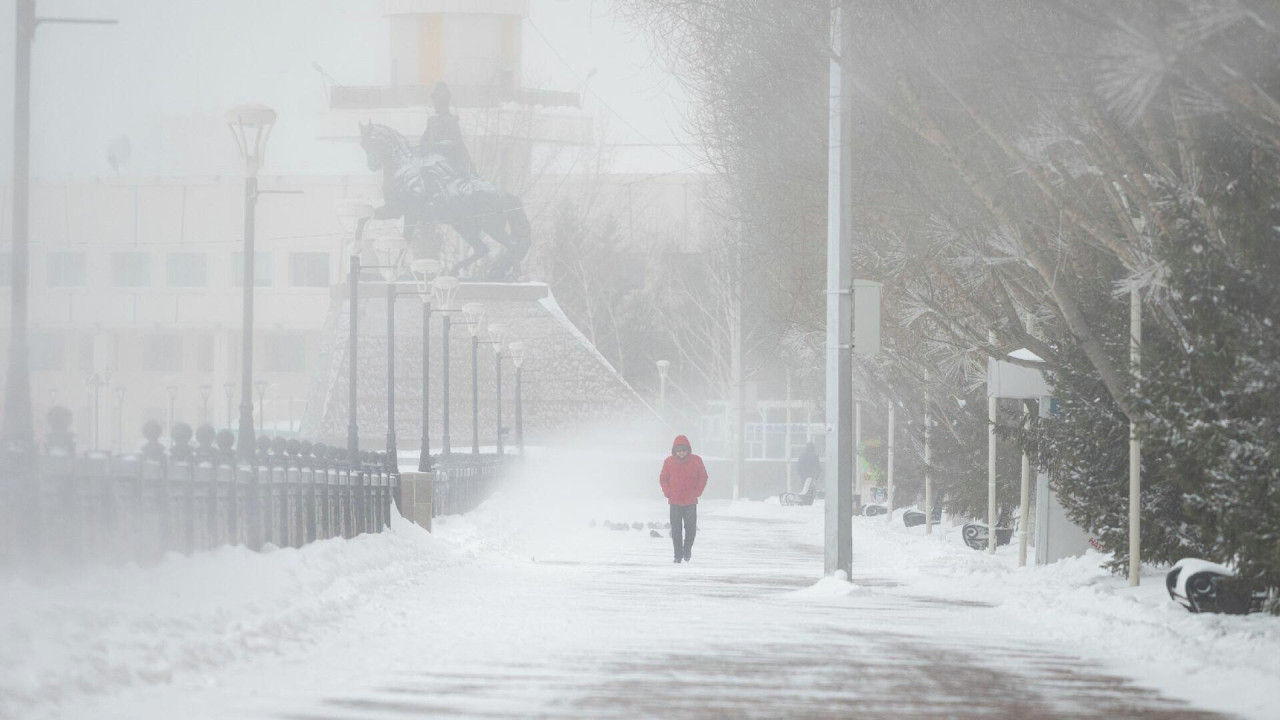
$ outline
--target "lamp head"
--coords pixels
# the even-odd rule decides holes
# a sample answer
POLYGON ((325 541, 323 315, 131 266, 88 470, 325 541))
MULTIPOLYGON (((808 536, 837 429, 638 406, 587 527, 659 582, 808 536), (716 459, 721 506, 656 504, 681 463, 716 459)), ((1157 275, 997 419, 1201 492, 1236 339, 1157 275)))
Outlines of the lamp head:
POLYGON ((464 319, 468 326, 469 331, 473 337, 478 337, 481 330, 481 322, 483 318, 484 311, 483 304, 476 302, 472 302, 463 305, 462 312, 464 319))
POLYGON ((251 177, 255 176, 265 161, 265 152, 266 144, 277 117, 276 112, 270 108, 262 105, 240 105, 228 111, 225 118, 246 167, 246 173, 251 177))
POLYGON ((460 284, 459 278, 445 275, 434 278, 430 283, 436 306, 443 311, 447 311, 452 309, 454 300, 460 284))
POLYGON ((498 352, 502 351, 504 342, 506 337, 506 326, 501 323, 489 323, 487 328, 489 337, 492 342, 496 343, 498 352))
POLYGON ((437 260, 431 259, 417 259, 410 262, 410 270, 414 278, 423 303, 431 301, 428 293, 432 292, 432 281, 439 273, 442 264, 437 260))

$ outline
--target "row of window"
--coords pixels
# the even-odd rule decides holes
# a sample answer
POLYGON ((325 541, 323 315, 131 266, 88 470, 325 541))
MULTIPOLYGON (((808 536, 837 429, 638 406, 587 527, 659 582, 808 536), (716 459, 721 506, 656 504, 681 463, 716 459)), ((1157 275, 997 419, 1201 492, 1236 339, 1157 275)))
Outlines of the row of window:
MULTIPOLYGON (((165 254, 166 283, 168 287, 199 288, 208 286, 208 253, 182 251, 165 254)), ((137 251, 120 251, 110 253, 110 282, 114 287, 135 288, 152 286, 152 253, 137 251)), ((86 253, 77 251, 48 252, 46 256, 46 279, 48 287, 82 287, 88 285, 88 264, 86 253)), ((293 287, 328 287, 330 283, 330 255, 322 252, 290 252, 288 256, 288 286, 293 287)), ((274 283, 274 254, 270 252, 254 252, 255 287, 272 287, 274 283)), ((236 252, 229 258, 232 282, 238 287, 243 285, 244 253, 236 252)), ((12 279, 11 254, 0 252, 0 286, 10 286, 12 279)))
MULTIPOLYGON (((188 371, 213 372, 215 361, 214 339, 212 335, 188 336, 172 333, 152 333, 139 338, 139 369, 143 371, 174 373, 188 371), (191 363, 186 355, 188 347, 192 349, 191 363)), ((100 365, 120 366, 118 359, 95 364, 93 337, 89 336, 72 336, 48 333, 33 333, 29 339, 29 360, 31 369, 38 371, 79 371, 88 374, 100 365)), ((305 334, 293 332, 266 333, 259 341, 261 369, 267 372, 305 372, 307 368, 308 342, 305 334)), ((232 366, 238 366, 239 354, 237 348, 231 348, 232 366)), ((113 348, 112 353, 118 353, 118 348, 113 348)))

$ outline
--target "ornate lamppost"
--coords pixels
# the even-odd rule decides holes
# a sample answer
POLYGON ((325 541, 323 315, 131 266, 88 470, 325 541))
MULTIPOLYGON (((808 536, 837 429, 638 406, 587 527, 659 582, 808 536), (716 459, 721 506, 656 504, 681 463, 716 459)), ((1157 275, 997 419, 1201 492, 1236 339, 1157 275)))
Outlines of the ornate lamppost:
POLYGON ((105 378, 96 372, 87 378, 86 382, 92 389, 93 404, 92 421, 92 450, 99 450, 100 408, 99 397, 101 389, 109 384, 109 372, 105 378))
POLYGON ((200 391, 202 399, 202 412, 201 425, 210 425, 209 410, 209 402, 212 390, 212 384, 205 383, 200 386, 200 391))
POLYGON ((123 409, 124 399, 126 392, 126 386, 117 384, 114 390, 116 405, 116 412, 115 443, 117 452, 123 452, 123 409))
POLYGON ((482 322, 484 311, 483 304, 472 302, 462 306, 462 312, 471 336, 472 378, 472 456, 479 455, 478 402, 478 357, 479 337, 482 327, 482 322))
POLYGON ((505 325, 498 323, 490 323, 488 326, 489 342, 495 345, 496 393, 495 409, 496 413, 496 453, 500 455, 504 454, 503 441, 502 408, 502 363, 504 342, 506 333, 505 325))
POLYGON ((442 315, 442 428, 441 451, 444 455, 451 455, 450 416, 450 352, 449 341, 453 303, 460 284, 458 278, 450 276, 441 276, 432 281, 432 290, 438 310, 442 315))
MULTIPOLYGON (((358 367, 357 336, 358 318, 359 280, 362 270, 369 269, 380 270, 386 285, 387 309, 387 430, 386 444, 388 469, 394 470, 398 466, 394 417, 394 352, 394 313, 397 294, 394 282, 404 251, 398 244, 388 241, 376 241, 373 246, 376 254, 386 262, 375 265, 363 265, 358 254, 351 255, 349 269, 349 334, 348 341, 349 389, 348 461, 354 466, 359 466, 359 448, 357 415, 358 399, 357 385, 358 367), (393 258, 398 252, 400 257, 393 258)), ((359 221, 357 227, 362 228, 365 221, 374 214, 371 206, 361 205, 356 208, 359 221)))
POLYGON ((421 412, 421 433, 418 472, 428 472, 431 466, 429 432, 430 370, 430 318, 432 311, 432 300, 434 296, 432 281, 439 273, 440 265, 439 261, 428 259, 414 260, 410 265, 422 304, 421 333, 421 379, 422 389, 421 412))
POLYGON ((168 425, 167 423, 168 432, 172 432, 175 420, 175 412, 176 398, 179 388, 172 380, 167 378, 166 390, 168 395, 168 425))
POLYGON ((255 273, 254 268, 255 212, 258 193, 257 173, 265 160, 266 144, 276 120, 276 111, 261 105, 241 105, 227 112, 226 121, 245 165, 245 207, 244 211, 245 233, 243 267, 241 399, 237 445, 238 457, 246 463, 254 458, 253 400, 252 391, 254 385, 252 362, 255 273))
POLYGON ((525 350, 524 343, 520 341, 514 341, 508 344, 508 352, 515 370, 515 430, 517 450, 519 455, 524 455, 524 441, 522 421, 522 368, 525 350))
POLYGON ((255 382, 254 386, 257 392, 258 402, 258 436, 264 435, 265 407, 265 397, 270 384, 266 381, 260 380, 255 382))

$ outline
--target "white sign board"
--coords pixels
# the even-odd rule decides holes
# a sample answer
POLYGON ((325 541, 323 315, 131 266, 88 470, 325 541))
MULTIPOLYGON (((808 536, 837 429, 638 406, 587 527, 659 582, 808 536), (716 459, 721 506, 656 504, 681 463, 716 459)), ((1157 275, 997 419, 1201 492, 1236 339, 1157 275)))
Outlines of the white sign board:
POLYGON ((853 341, 855 354, 865 356, 873 356, 879 353, 881 346, 881 292, 882 284, 874 281, 854 279, 853 341))

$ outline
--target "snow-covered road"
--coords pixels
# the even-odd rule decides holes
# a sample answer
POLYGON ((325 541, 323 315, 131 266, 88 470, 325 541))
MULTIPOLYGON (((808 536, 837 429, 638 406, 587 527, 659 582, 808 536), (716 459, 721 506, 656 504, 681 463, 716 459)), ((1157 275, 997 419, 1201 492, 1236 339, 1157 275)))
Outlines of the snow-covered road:
POLYGON ((542 504, 510 491, 471 516, 445 519, 432 535, 401 522, 389 533, 258 555, 232 548, 194 558, 169 557, 160 567, 90 571, 43 586, 6 581, 6 596, 14 599, 0 632, 0 718, 198 718, 611 717, 1210 717, 1209 708, 1263 719, 1276 707, 1280 640, 1273 618, 1194 617, 1162 599, 1157 573, 1136 593, 1097 570, 1098 555, 1048 568, 1016 570, 1007 554, 992 558, 967 550, 949 527, 930 538, 879 519, 857 519, 854 581, 821 580, 821 507, 786 508, 764 503, 704 503, 692 564, 671 564, 669 538, 603 528, 600 521, 663 522, 666 507, 656 502, 542 504))

